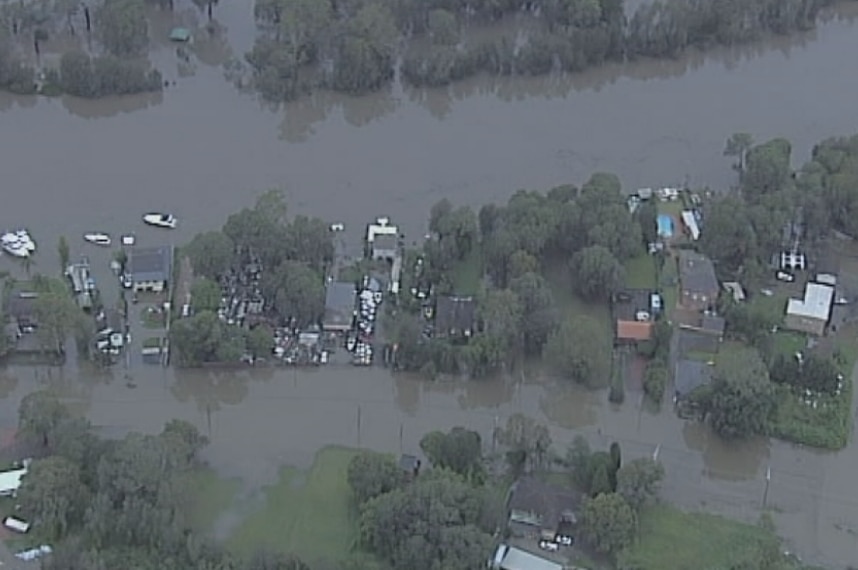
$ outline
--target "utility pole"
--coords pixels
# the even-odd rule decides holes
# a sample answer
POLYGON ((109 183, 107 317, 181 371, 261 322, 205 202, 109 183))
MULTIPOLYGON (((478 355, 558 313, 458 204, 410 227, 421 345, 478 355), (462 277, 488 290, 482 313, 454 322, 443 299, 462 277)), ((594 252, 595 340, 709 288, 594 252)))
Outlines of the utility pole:
POLYGON ((362 406, 358 405, 357 410, 357 418, 356 422, 357 432, 357 444, 359 448, 361 444, 361 407, 362 406))
POLYGON ((770 483, 771 479, 771 469, 768 465, 765 480, 765 484, 764 491, 762 499, 762 509, 766 509, 770 483))
POLYGON ((400 454, 404 453, 403 452, 403 443, 404 425, 402 422, 400 425, 399 436, 399 440, 400 454))
POLYGON ((658 444, 655 449, 652 456, 653 461, 658 461, 658 456, 660 452, 661 444, 658 444))

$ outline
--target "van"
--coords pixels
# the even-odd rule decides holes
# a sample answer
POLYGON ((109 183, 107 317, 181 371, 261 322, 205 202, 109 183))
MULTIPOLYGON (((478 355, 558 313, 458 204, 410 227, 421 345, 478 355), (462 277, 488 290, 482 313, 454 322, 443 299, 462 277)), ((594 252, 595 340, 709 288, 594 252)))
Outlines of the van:
POLYGON ((30 524, 14 517, 8 516, 3 521, 3 525, 7 528, 16 532, 23 534, 27 533, 30 527, 30 524))

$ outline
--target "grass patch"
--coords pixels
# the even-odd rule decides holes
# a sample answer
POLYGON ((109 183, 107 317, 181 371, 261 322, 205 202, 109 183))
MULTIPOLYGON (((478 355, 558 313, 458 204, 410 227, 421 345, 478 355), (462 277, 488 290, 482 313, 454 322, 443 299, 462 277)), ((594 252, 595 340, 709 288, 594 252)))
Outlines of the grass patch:
POLYGON ((843 389, 840 396, 824 395, 815 398, 816 407, 811 406, 786 386, 778 386, 776 412, 771 424, 771 435, 780 439, 813 447, 834 450, 841 449, 847 445, 851 428, 851 406, 853 385, 850 377, 844 374, 843 389))
POLYGON ((190 521, 194 528, 202 532, 207 532, 212 530, 213 525, 217 518, 231 506, 239 489, 239 481, 222 479, 212 470, 208 468, 202 468, 195 471, 190 478, 190 483, 195 494, 196 498, 190 513, 190 521))
POLYGON ((640 537, 632 547, 620 554, 618 567, 640 570, 683 570, 702 567, 722 569, 744 567, 743 564, 756 560, 761 544, 772 541, 777 542, 777 537, 763 527, 750 525, 721 517, 704 513, 686 513, 665 505, 658 505, 643 511, 640 520, 640 537))
POLYGON ((784 321, 786 306, 789 296, 786 292, 774 290, 772 295, 766 295, 761 293, 754 295, 748 303, 750 310, 767 315, 770 320, 775 323, 780 324, 784 321))
POLYGON ((807 346, 807 339, 804 335, 794 332, 781 330, 773 335, 773 347, 776 355, 781 355, 787 357, 793 357, 797 352, 801 352, 805 350, 807 346))
POLYGON ((645 289, 652 290, 656 288, 657 284, 657 280, 656 261, 654 256, 645 253, 629 260, 625 263, 626 283, 626 287, 636 289, 645 289))
POLYGON ((292 468, 283 468, 279 482, 267 489, 267 500, 264 508, 248 517, 228 541, 229 546, 242 554, 248 554, 261 547, 293 553, 309 563, 321 560, 340 560, 346 558, 353 544, 356 530, 351 514, 352 505, 351 494, 346 478, 347 467, 350 461, 358 452, 354 450, 329 446, 319 452, 310 470, 305 472, 292 468))
POLYGON ((475 245, 464 259, 456 263, 452 268, 451 275, 453 286, 453 293, 457 295, 476 295, 480 288, 484 273, 482 255, 479 247, 475 245))
MULTIPOLYGON (((657 201, 657 213, 674 217, 674 224, 679 224, 681 217, 681 213, 684 209, 684 205, 682 200, 666 201, 657 201)), ((676 230, 679 228, 673 228, 676 230)))
POLYGON ((664 308, 667 318, 670 319, 678 303, 678 299, 679 279, 677 261, 673 256, 667 256, 660 268, 658 279, 658 287, 663 298, 664 304, 664 308))
POLYGON ((144 327, 150 329, 159 329, 164 328, 166 321, 164 312, 150 305, 151 306, 145 306, 141 309, 140 316, 141 321, 144 327))
POLYGON ((144 339, 142 343, 142 348, 160 348, 162 341, 160 337, 149 337, 144 339))

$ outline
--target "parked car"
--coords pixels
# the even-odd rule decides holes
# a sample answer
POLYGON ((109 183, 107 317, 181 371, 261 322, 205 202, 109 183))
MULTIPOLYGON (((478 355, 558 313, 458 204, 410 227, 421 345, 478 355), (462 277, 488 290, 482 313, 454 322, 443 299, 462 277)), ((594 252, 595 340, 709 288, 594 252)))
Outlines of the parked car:
POLYGON ((790 283, 795 281, 795 277, 793 274, 783 271, 778 271, 776 274, 776 278, 781 281, 790 283))

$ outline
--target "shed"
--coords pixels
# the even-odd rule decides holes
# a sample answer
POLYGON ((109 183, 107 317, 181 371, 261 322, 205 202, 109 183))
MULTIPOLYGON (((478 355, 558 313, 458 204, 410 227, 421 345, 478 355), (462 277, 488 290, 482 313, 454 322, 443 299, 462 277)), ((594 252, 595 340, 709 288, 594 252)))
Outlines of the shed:
POLYGON ((154 248, 144 248, 131 250, 126 270, 126 274, 130 277, 134 291, 142 291, 161 292, 166 290, 168 282, 171 278, 173 258, 173 247, 163 246, 154 248))
POLYGON ((187 28, 181 27, 176 27, 171 30, 169 37, 170 40, 176 42, 188 42, 191 38, 191 32, 187 28))
POLYGON ((819 336, 823 334, 826 325, 830 316, 834 298, 834 288, 829 285, 813 282, 809 282, 806 286, 803 299, 788 299, 784 326, 789 329, 819 336))
POLYGON ((688 233, 692 241, 697 241, 700 236, 700 231, 697 220, 693 211, 689 210, 681 211, 681 219, 684 227, 688 233))
POLYGON ((325 313, 323 319, 323 330, 330 332, 343 332, 347 331, 351 328, 356 304, 356 289, 354 284, 350 282, 331 282, 326 286, 325 309, 325 313))
POLYGON ((26 466, 25 468, 1 472, 0 473, 0 497, 4 497, 14 496, 20 487, 23 478, 27 472, 26 466))

